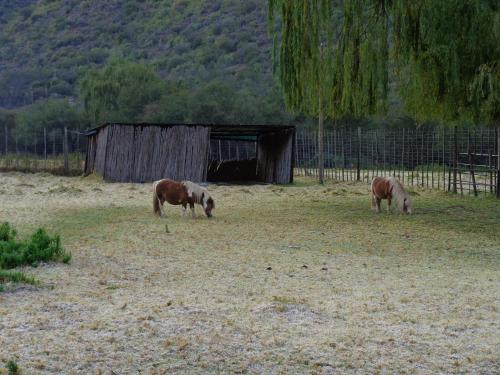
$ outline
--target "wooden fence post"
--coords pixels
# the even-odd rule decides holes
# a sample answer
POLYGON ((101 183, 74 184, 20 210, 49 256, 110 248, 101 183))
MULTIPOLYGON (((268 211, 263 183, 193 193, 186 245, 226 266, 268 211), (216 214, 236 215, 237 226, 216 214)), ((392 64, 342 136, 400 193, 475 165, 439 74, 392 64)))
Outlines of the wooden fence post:
POLYGON ((342 181, 345 181, 346 158, 345 149, 345 137, 346 131, 345 133, 345 128, 342 128, 340 131, 341 140, 342 144, 341 143, 342 151, 342 181))
MULTIPOLYGON (((474 169, 473 165, 474 161, 473 156, 473 151, 471 147, 471 143, 470 130, 468 130, 468 146, 469 166, 470 176, 472 180, 474 195, 478 196, 477 188, 476 183, 474 169)), ((469 190, 470 192, 470 188, 469 186, 469 190)))
POLYGON ((318 173, 319 183, 322 184, 324 183, 324 122, 323 113, 321 109, 321 95, 320 98, 319 106, 320 110, 319 116, 318 139, 318 173))
POLYGON ((42 129, 44 130, 44 168, 47 169, 47 139, 46 128, 42 129))
POLYGON ((357 180, 360 181, 360 168, 361 150, 361 127, 359 127, 357 128, 358 140, 357 159, 357 180))
POLYGON ((69 171, 68 149, 68 147, 67 128, 68 127, 64 127, 63 149, 64 157, 64 171, 67 172, 69 171))
POLYGON ((449 191, 449 184, 448 186, 448 190, 446 187, 446 168, 447 164, 446 157, 446 129, 443 125, 442 140, 442 148, 443 146, 442 154, 443 174, 443 190, 448 191, 449 191))
POLYGON ((405 158, 405 128, 403 128, 402 131, 402 143, 401 141, 402 147, 402 152, 401 165, 402 181, 404 184, 405 180, 405 164, 404 166, 405 158))
POLYGON ((497 165, 496 192, 496 197, 500 199, 500 127, 496 127, 497 143, 497 165))
POLYGON ((38 156, 38 151, 37 149, 38 137, 36 129, 34 132, 34 155, 36 159, 38 156))
POLYGON ((8 153, 8 131, 7 124, 5 121, 4 125, 5 139, 5 155, 9 154, 8 153))
POLYGON ((457 132, 457 128, 455 125, 453 133, 454 142, 453 161, 453 193, 456 194, 457 192, 457 182, 458 162, 458 141, 457 132))

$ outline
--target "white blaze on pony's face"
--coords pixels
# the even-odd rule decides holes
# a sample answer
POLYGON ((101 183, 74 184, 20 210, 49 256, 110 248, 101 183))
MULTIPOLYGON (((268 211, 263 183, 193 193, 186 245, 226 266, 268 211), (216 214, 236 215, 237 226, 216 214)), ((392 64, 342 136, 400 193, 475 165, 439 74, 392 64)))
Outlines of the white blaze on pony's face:
POLYGON ((407 214, 411 214, 412 212, 411 203, 409 198, 404 198, 403 207, 403 212, 407 214))
POLYGON ((202 205, 205 212, 208 218, 212 217, 212 211, 215 207, 213 199, 209 196, 204 193, 202 195, 202 205))

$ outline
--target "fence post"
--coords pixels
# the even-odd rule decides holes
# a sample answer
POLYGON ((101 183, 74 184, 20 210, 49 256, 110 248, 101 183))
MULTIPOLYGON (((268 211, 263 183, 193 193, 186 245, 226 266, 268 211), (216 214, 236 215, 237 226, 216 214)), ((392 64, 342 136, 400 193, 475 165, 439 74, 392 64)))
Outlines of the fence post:
POLYGON ((497 167, 496 192, 496 197, 500 199, 500 127, 497 127, 496 131, 497 137, 497 167))
POLYGON ((324 122, 323 113, 321 107, 321 95, 320 97, 319 107, 320 109, 319 117, 318 140, 318 163, 319 171, 318 169, 319 175, 319 183, 322 184, 324 183, 324 122))
POLYGON ((47 160, 47 137, 46 128, 44 128, 44 159, 47 160))
MULTIPOLYGON (((448 163, 446 160, 446 129, 443 125, 442 138, 442 155, 443 175, 443 190, 446 191, 446 167, 448 163)), ((449 187, 448 190, 449 192, 449 187)))
POLYGON ((63 149, 64 157, 64 171, 67 172, 68 172, 69 168, 68 151, 68 144, 67 131, 67 127, 64 127, 63 149))
MULTIPOLYGON (((468 146, 469 166, 470 176, 472 180, 474 195, 478 196, 477 188, 476 183, 474 169, 473 165, 474 163, 473 155, 473 151, 475 151, 475 148, 472 148, 471 143, 470 130, 468 130, 468 146)), ((470 192, 470 188, 469 186, 469 190, 470 192)))
POLYGON ((403 128, 402 131, 402 143, 401 141, 402 147, 402 153, 401 166, 401 170, 403 184, 405 181, 405 164, 404 166, 405 160, 405 128, 403 128))
POLYGON ((342 181, 345 181, 345 176, 346 162, 345 143, 346 132, 345 127, 340 130, 341 143, 342 153, 342 181))
POLYGON ((454 143, 453 165, 453 193, 457 195, 457 182, 458 162, 458 142, 457 131, 457 127, 455 126, 453 131, 454 143))
POLYGON ((357 128, 358 140, 357 159, 357 180, 360 181, 360 167, 361 149, 361 127, 359 127, 357 128))
POLYGON ((4 125, 5 139, 5 155, 9 154, 8 153, 8 131, 7 124, 5 121, 4 125))

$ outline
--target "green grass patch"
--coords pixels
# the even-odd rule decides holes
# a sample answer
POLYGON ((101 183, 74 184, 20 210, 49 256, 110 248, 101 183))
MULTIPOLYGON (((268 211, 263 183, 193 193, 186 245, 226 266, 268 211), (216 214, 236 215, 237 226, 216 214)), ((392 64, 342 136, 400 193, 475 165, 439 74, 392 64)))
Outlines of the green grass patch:
POLYGON ((11 360, 10 359, 7 363, 7 365, 8 375, 15 375, 20 374, 20 370, 19 367, 15 361, 11 360))
POLYGON ((44 229, 40 228, 29 238, 21 241, 17 240, 17 232, 6 222, 0 225, 0 291, 4 289, 4 283, 11 282, 17 283, 21 282, 36 285, 37 281, 33 278, 25 275, 21 272, 6 271, 14 268, 27 265, 34 267, 38 266, 39 262, 56 261, 67 263, 71 260, 71 254, 63 249, 59 235, 49 236, 44 229))

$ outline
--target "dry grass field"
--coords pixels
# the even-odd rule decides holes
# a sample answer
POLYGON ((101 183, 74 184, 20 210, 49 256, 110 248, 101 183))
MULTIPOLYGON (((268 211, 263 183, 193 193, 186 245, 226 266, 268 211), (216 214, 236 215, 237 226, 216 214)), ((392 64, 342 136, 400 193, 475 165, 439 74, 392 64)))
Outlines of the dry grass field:
POLYGON ((106 184, 94 178, 65 178, 40 174, 0 173, 0 221, 10 221, 24 237, 40 226, 61 235, 64 247, 74 255, 71 264, 48 263, 22 270, 40 280, 40 286, 11 285, 0 296, 0 373, 6 373, 7 360, 15 360, 24 374, 372 374, 500 374, 500 202, 492 198, 454 197, 441 192, 414 190, 414 216, 371 212, 366 183, 330 183, 322 187, 303 179, 291 186, 209 186, 216 201, 215 217, 210 220, 200 215, 196 220, 180 216, 180 207, 167 206, 167 219, 152 216, 150 184, 106 184))

